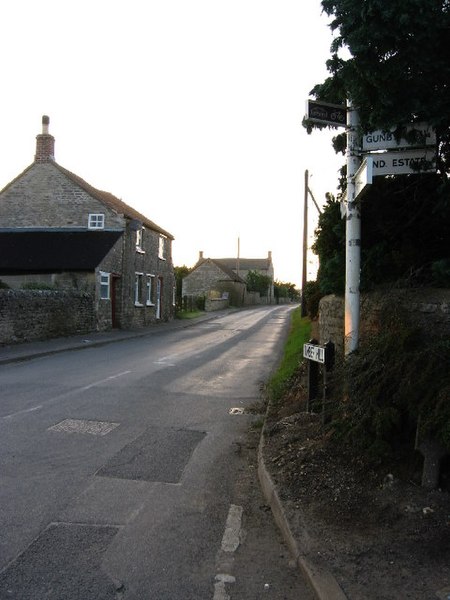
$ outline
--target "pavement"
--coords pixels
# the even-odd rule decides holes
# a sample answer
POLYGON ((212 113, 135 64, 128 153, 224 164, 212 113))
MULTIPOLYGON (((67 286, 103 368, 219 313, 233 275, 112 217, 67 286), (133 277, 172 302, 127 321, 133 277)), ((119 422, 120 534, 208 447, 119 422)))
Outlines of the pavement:
MULTIPOLYGON (((43 341, 37 341, 0 346, 0 365, 28 360, 63 352, 81 350, 88 347, 101 346, 135 338, 156 335, 164 332, 184 329, 199 323, 215 320, 230 313, 229 309, 205 314, 191 320, 176 319, 167 323, 161 322, 143 329, 129 330, 113 330, 51 339, 43 341)), ((263 494, 272 511, 274 519, 291 554, 306 581, 313 591, 318 600, 347 600, 346 596, 333 576, 327 571, 319 567, 303 557, 299 549, 301 547, 300 540, 296 539, 292 532, 289 521, 289 515, 285 509, 281 500, 280 495, 266 467, 264 459, 264 427, 258 450, 258 475, 263 494)))
POLYGON ((164 332, 187 328, 200 322, 210 321, 229 314, 229 310, 206 313, 194 319, 177 319, 167 322, 159 322, 145 328, 129 330, 115 329, 107 331, 87 333, 73 336, 55 338, 47 340, 27 342, 0 346, 0 364, 4 364, 22 361, 67 351, 79 350, 87 347, 100 346, 136 338, 157 335, 164 332))

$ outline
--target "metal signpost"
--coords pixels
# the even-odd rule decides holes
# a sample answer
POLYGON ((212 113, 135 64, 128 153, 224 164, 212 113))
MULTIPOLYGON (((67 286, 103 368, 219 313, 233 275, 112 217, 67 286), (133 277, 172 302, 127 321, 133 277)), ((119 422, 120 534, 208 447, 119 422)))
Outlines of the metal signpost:
POLYGON ((353 106, 350 100, 347 100, 347 148, 346 152, 347 164, 347 199, 346 222, 346 260, 345 293, 344 338, 345 352, 346 356, 357 349, 359 337, 360 303, 360 262, 361 240, 361 226, 360 205, 356 202, 355 185, 355 177, 360 167, 360 162, 359 116, 358 111, 353 106))
MULTIPOLYGON (((307 99, 306 121, 336 127, 346 125, 347 147, 346 153, 347 171, 347 188, 341 203, 341 213, 346 220, 345 327, 345 356, 357 349, 359 341, 360 297, 360 289, 361 220, 359 200, 372 182, 373 177, 389 175, 403 175, 436 170, 436 154, 435 150, 436 134, 427 123, 417 123, 406 126, 403 137, 396 137, 396 129, 385 131, 380 130, 365 134, 361 138, 359 132, 359 113, 348 98, 346 106, 307 99)), ((304 351, 312 356, 304 356, 311 361, 321 362, 321 351, 312 349, 311 344, 304 351)))
POLYGON ((308 394, 306 411, 310 413, 310 408, 311 402, 317 398, 319 378, 319 364, 323 365, 322 371, 323 376, 322 411, 322 422, 325 423, 325 410, 327 395, 327 385, 328 383, 327 374, 332 368, 334 364, 335 349, 334 344, 330 341, 323 346, 318 344, 316 340, 312 339, 309 343, 305 343, 303 347, 303 357, 308 360, 308 394))

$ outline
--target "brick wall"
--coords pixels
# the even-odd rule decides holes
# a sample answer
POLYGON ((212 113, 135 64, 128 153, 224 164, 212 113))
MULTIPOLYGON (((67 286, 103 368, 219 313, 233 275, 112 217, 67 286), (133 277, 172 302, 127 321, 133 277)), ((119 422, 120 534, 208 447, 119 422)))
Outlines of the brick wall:
POLYGON ((86 333, 95 329, 95 320, 93 298, 89 293, 76 291, 34 290, 14 290, 0 290, 0 344, 4 345, 35 340, 48 339, 54 337, 86 333))
MULTIPOLYGON (((383 318, 383 307, 390 304, 401 306, 404 311, 411 316, 411 320, 427 333, 431 335, 442 336, 450 336, 450 290, 438 288, 423 288, 419 289, 391 290, 387 292, 376 292, 361 296, 361 310, 360 337, 378 331, 383 318)), ((335 343, 337 352, 342 355, 344 350, 344 298, 332 295, 321 298, 319 306, 319 323, 320 343, 325 343, 330 340, 335 343)))

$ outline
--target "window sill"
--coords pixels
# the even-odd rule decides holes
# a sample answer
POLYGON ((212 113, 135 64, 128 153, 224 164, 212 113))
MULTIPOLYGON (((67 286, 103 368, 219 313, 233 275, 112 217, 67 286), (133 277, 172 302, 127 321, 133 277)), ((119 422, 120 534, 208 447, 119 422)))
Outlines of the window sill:
POLYGON ((136 247, 136 253, 143 254, 145 254, 145 250, 141 249, 143 248, 136 247))
POLYGON ((148 302, 146 304, 147 307, 154 307, 155 305, 154 303, 148 302))
POLYGON ((135 302, 134 305, 136 307, 143 307, 145 306, 141 303, 139 303, 135 302))

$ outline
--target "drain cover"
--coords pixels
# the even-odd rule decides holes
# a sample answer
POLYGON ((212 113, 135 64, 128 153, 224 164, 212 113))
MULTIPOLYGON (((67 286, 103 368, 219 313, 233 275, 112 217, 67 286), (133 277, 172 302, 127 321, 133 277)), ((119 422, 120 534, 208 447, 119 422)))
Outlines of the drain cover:
POLYGON ((49 430, 53 431, 69 433, 77 433, 104 436, 120 425, 118 423, 83 420, 67 419, 50 427, 49 430))

